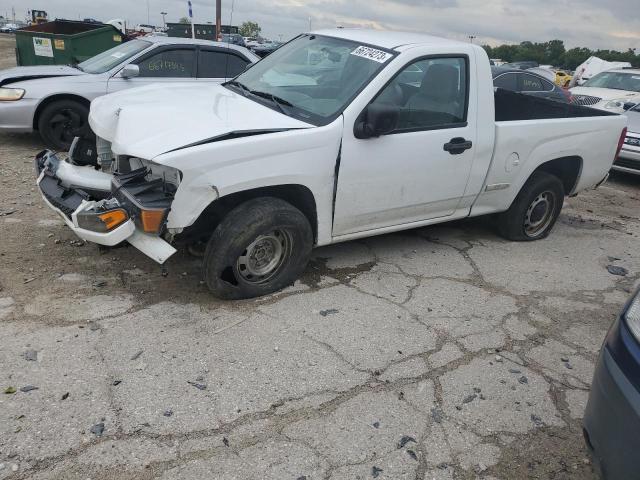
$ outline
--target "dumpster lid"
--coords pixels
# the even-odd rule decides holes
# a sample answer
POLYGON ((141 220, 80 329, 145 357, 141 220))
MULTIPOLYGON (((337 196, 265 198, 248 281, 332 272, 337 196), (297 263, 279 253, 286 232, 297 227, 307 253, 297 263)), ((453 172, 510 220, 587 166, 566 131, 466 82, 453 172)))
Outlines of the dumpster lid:
POLYGON ((99 29, 106 27, 114 28, 111 25, 90 23, 80 21, 64 20, 55 19, 57 20, 30 26, 21 29, 18 31, 45 33, 56 35, 73 35, 99 29))

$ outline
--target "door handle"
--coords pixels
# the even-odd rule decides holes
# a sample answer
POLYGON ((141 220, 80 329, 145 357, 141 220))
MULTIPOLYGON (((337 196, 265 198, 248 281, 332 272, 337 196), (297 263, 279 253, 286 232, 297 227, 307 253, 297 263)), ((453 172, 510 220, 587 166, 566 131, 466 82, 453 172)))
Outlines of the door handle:
POLYGON ((461 137, 455 137, 450 140, 450 142, 444 144, 443 149, 448 152, 452 155, 462 154, 464 151, 472 148, 472 141, 467 140, 461 137))

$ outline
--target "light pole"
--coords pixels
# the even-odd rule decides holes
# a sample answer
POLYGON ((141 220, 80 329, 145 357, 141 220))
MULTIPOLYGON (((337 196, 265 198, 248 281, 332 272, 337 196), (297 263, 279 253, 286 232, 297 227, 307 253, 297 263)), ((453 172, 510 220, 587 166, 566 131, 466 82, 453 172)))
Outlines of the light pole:
POLYGON ((160 12, 161 15, 163 19, 163 25, 166 30, 166 22, 165 17, 167 14, 167 12, 160 12))
POLYGON ((473 43, 473 41, 476 37, 477 39, 477 37, 473 35, 469 35, 468 37, 470 41, 470 43, 473 43))

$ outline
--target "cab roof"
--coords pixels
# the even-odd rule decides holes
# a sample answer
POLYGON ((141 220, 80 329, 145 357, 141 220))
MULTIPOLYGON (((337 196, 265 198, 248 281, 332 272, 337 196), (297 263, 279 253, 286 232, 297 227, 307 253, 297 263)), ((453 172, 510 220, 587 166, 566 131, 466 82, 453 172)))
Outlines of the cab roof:
POLYGON ((411 32, 387 31, 368 29, 344 28, 337 28, 335 29, 326 29, 309 32, 312 34, 322 35, 339 38, 376 46, 391 50, 408 45, 442 45, 461 44, 462 42, 424 34, 411 32))

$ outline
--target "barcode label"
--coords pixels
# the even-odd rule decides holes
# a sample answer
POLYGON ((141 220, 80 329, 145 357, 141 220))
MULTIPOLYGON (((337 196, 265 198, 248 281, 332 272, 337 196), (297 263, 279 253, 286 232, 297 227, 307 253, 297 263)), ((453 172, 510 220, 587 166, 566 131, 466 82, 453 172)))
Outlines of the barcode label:
POLYGON ((359 46, 350 54, 378 62, 379 63, 384 63, 393 56, 391 54, 380 50, 365 46, 359 46))

